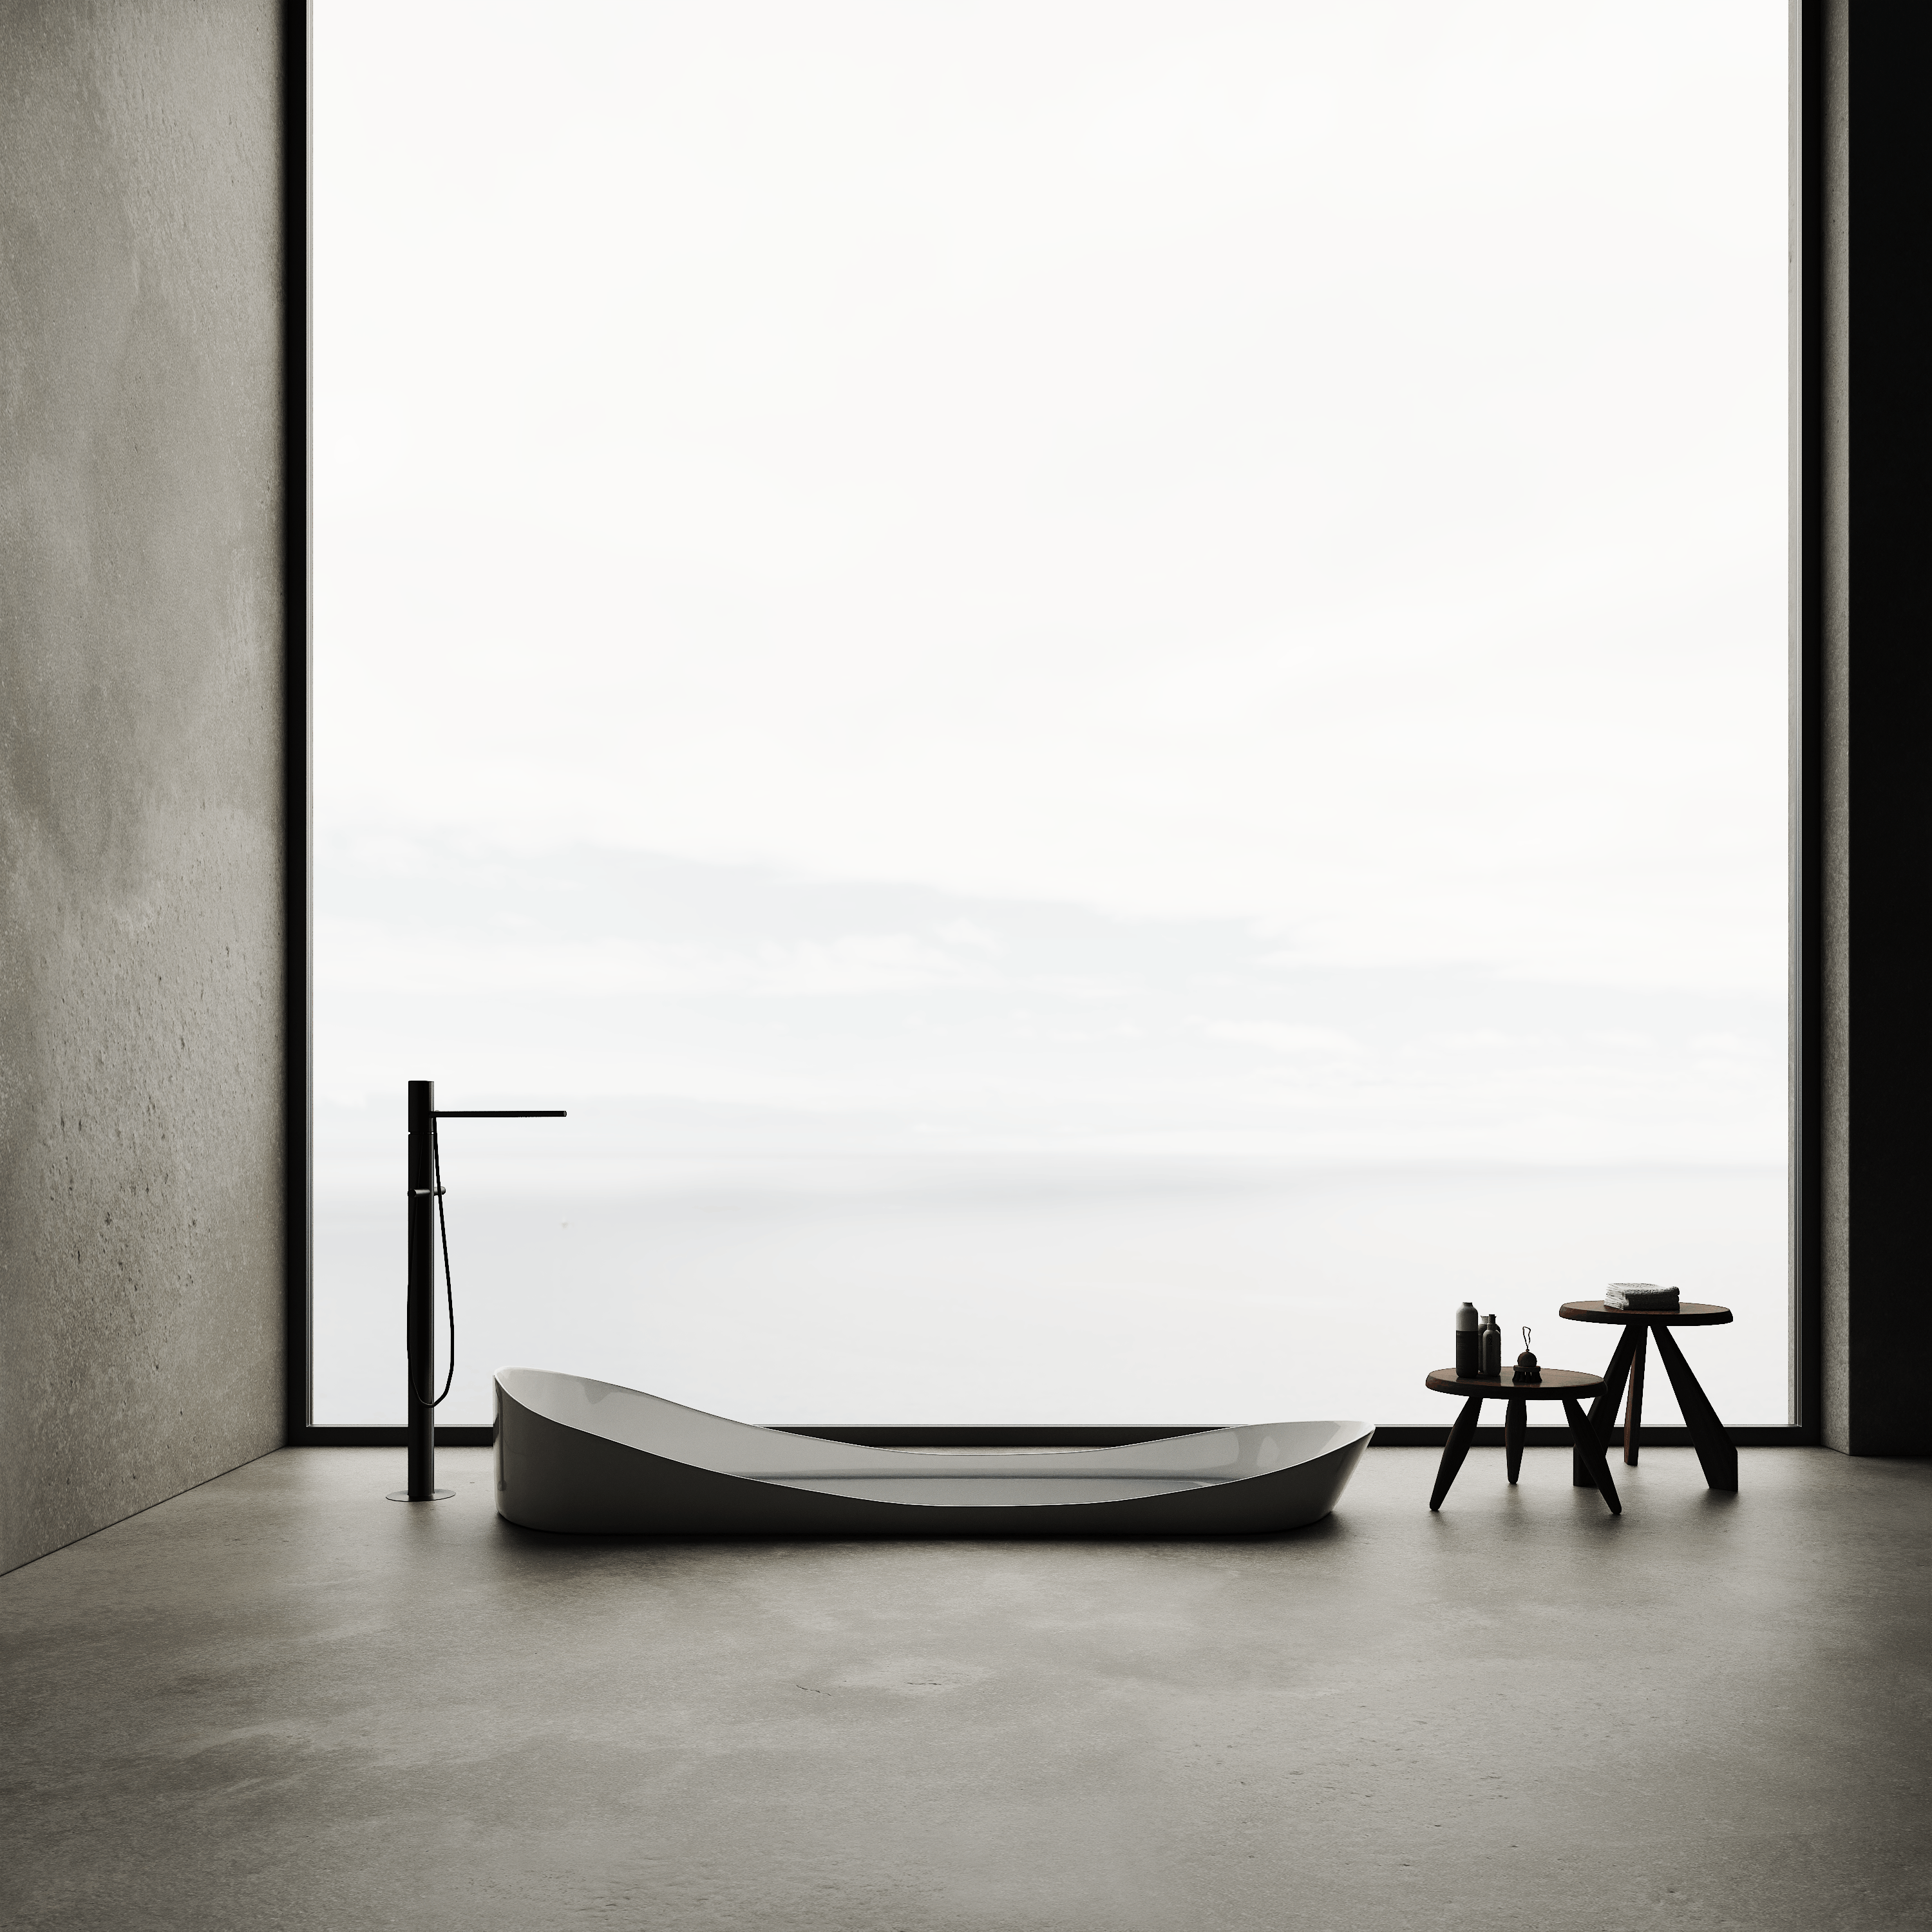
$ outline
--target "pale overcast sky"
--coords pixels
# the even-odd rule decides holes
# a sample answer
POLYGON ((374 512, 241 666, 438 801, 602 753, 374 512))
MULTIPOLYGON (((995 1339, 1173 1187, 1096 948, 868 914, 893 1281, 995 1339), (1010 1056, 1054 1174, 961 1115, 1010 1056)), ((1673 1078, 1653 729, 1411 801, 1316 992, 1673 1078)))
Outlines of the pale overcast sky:
POLYGON ((1347 963, 1479 962, 1514 974, 1777 993, 1784 970, 1784 239, 1782 8, 1748 4, 329 4, 317 19, 318 790, 324 831, 440 828, 529 846, 578 843, 1155 915, 1261 920, 1294 958, 1347 963))
MULTIPOLYGON (((1786 836, 1786 20, 1779 0, 1158 0, 319 1, 315 30, 316 1031, 322 1302, 388 1276, 394 1231, 332 1223, 327 1199, 393 1200, 402 1082, 430 1074, 469 1105, 542 1100, 576 1109, 568 1129, 465 1145, 466 1173, 556 1197, 731 1162, 883 1149, 1015 1158, 1751 1167, 1723 1198, 1604 1184, 1616 1214, 1512 1199, 1546 1283, 1694 1263, 1737 1294, 1782 1295, 1786 836)), ((1417 1229, 1389 1280, 1423 1280, 1430 1216, 1406 1196, 1360 1195, 1360 1225, 1280 1236, 1283 1253, 1332 1253, 1324 1306, 1370 1294, 1374 1226, 1417 1229)), ((896 1280, 883 1208, 826 1264, 896 1280)), ((982 1202, 973 1236, 1032 1268, 1019 1223, 982 1202)), ((1782 1403, 1782 1327, 1766 1329, 1754 1414, 1782 1403)), ((1216 1254, 1208 1208, 1174 1220, 1174 1253, 1216 1254)), ((1107 1294, 1106 1272, 1070 1258, 1049 1293, 1107 1294)), ((1192 1278, 1203 1294, 1244 1277, 1230 1249, 1192 1278)), ((680 1266, 736 1280, 722 1252, 680 1266)), ((730 1380, 692 1366, 686 1400, 730 1380)))

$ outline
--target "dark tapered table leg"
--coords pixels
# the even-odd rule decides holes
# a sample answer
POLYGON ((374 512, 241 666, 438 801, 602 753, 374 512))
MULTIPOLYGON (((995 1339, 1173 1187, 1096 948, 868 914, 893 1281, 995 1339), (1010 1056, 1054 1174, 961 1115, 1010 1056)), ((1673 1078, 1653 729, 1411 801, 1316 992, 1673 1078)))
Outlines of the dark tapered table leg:
POLYGON ((1636 1342, 1630 1361, 1628 1394, 1624 1426, 1623 1460, 1628 1467, 1638 1465, 1645 1369, 1646 1362, 1646 1328, 1640 1325, 1630 1328, 1636 1342))
MULTIPOLYGON (((1588 1414, 1598 1443, 1607 1444, 1614 1429, 1617 1412, 1636 1349, 1641 1324, 1625 1326, 1604 1373, 1604 1388, 1593 1402, 1588 1414)), ((1598 1487, 1596 1478, 1580 1450, 1573 1454, 1573 1486, 1598 1487)))
POLYGON ((1600 1442, 1594 1427, 1577 1402, 1567 1396, 1562 1400, 1576 1453, 1586 1460, 1594 1474, 1594 1484, 1613 1514, 1621 1515, 1621 1506, 1603 1444, 1600 1442))
POLYGON ((1737 1453, 1714 1411, 1668 1330, 1660 1327, 1656 1331, 1657 1344, 1709 1486, 1712 1490, 1734 1492, 1737 1490, 1737 1453))
POLYGON ((1438 1510, 1467 1454, 1476 1428, 1484 1396, 1470 1396, 1451 1429, 1444 1449, 1430 1504, 1431 1510, 1438 1510))
POLYGON ((1504 1436, 1508 1481, 1514 1486, 1518 1480, 1525 1443, 1527 1408, 1526 1401, 1521 1398, 1510 1398, 1507 1403, 1504 1436))

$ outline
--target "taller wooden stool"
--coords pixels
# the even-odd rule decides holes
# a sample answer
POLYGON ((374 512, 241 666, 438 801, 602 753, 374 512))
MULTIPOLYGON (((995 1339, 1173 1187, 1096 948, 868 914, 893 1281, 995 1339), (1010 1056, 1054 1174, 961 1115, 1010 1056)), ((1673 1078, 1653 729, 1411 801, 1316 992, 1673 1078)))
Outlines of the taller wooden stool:
MULTIPOLYGON (((1598 1442, 1607 1447, 1627 1381, 1629 1390, 1624 1430, 1623 1460, 1629 1467, 1638 1465, 1646 1340, 1652 1332, 1710 1489, 1735 1493, 1738 1487, 1736 1450, 1669 1331, 1672 1328, 1727 1324, 1734 1318, 1730 1309, 1718 1305, 1684 1302, 1675 1310, 1616 1309, 1596 1300, 1564 1303, 1559 1310, 1562 1318, 1577 1322, 1621 1324, 1624 1331, 1603 1376, 1603 1390, 1593 1402, 1588 1418, 1598 1442)), ((1573 1483, 1577 1486, 1596 1486, 1595 1474, 1580 1454, 1573 1460, 1573 1483)))

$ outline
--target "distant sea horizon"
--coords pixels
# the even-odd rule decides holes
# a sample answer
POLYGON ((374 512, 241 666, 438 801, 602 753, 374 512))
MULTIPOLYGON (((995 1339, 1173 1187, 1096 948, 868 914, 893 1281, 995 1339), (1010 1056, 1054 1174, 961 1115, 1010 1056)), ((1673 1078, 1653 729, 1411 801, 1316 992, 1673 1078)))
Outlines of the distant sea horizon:
MULTIPOLYGON (((1424 1376, 1451 1358, 1454 1310, 1465 1298, 1498 1316, 1513 1359, 1526 1324, 1546 1364, 1600 1370, 1613 1338, 1558 1317, 1560 1302, 1598 1295, 1611 1280, 1654 1280, 1734 1310, 1734 1324, 1698 1335, 1688 1352, 1719 1413, 1740 1424, 1784 1422, 1789 1404, 1785 1172, 1782 1167, 1297 1166, 1230 1160, 970 1153, 634 1162, 622 1186, 613 1163, 569 1181, 467 1150, 446 1160, 458 1366, 442 1422, 488 1424, 496 1367, 546 1367, 638 1387, 691 1406, 765 1424, 1210 1424, 1322 1416, 1395 1424, 1447 1423, 1454 1405, 1424 1389, 1424 1376)), ((403 1214, 400 1193, 357 1165, 319 1172, 316 1199, 315 1420, 329 1424, 400 1424, 404 1415, 403 1214)), ((1646 1415, 1660 1425, 1680 1420, 1666 1377, 1647 1385, 1646 1415)))

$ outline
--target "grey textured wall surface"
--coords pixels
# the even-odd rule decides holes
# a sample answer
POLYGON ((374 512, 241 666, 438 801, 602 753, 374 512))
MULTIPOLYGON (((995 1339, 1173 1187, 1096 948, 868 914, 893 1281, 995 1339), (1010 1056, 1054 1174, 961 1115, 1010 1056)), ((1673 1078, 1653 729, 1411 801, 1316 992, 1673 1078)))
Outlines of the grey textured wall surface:
POLYGON ((280 262, 278 12, 263 0, 0 0, 0 1569, 16 1564, 273 1448, 283 1438, 280 262))

